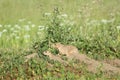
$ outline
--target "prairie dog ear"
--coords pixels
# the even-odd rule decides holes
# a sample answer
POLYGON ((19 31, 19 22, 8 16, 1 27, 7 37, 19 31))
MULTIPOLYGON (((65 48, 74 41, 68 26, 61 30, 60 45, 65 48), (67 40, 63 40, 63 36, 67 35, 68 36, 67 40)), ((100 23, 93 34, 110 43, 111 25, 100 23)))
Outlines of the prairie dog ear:
POLYGON ((55 43, 56 48, 58 46, 62 46, 62 44, 60 43, 55 43))
POLYGON ((62 44, 60 43, 55 43, 51 45, 51 47, 56 48, 60 46, 62 44))

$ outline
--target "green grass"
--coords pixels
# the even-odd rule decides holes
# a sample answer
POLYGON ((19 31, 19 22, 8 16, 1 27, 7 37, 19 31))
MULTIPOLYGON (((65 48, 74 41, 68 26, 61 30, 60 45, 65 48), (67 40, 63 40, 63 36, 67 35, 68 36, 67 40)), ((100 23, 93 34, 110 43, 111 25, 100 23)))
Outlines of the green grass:
MULTIPOLYGON (((97 30, 96 32, 96 27, 97 27, 95 22, 98 22, 93 20, 97 20, 98 20, 99 23, 102 19, 111 20, 115 18, 115 20, 114 24, 110 24, 114 26, 114 27, 119 26, 119 18, 118 16, 120 15, 119 12, 119 0, 113 1, 104 0, 102 1, 93 1, 85 0, 87 1, 82 0, 78 1, 79 0, 73 1, 66 1, 68 0, 63 1, 59 1, 51 0, 53 1, 45 0, 46 1, 42 0, 41 1, 35 0, 29 0, 29 3, 28 0, 23 0, 19 1, 13 0, 14 1, 6 0, 8 1, 2 0, 0 2, 0 24, 3 25, 3 28, 0 28, 0 32, 1 31, 5 29, 8 29, 7 26, 11 25, 11 27, 16 26, 14 25, 18 25, 22 28, 24 25, 28 25, 30 26, 35 24, 36 26, 40 25, 42 26, 46 26, 46 22, 48 22, 48 21, 44 16, 45 13, 51 13, 53 12, 55 7, 58 7, 62 15, 63 14, 67 14, 70 19, 72 18, 73 20, 71 21, 75 22, 78 27, 78 29, 81 25, 83 29, 81 29, 80 33, 83 33, 82 36, 85 32, 85 35, 91 34, 95 33, 95 34, 99 32, 97 30), (91 28, 87 29, 85 28, 88 28, 87 23, 88 23, 91 22, 91 25, 88 26, 92 26, 91 28), (23 20, 21 19, 25 20, 23 22, 19 22, 19 20, 23 20), (33 24, 29 24, 30 21, 33 24), (92 25, 92 20, 93 22, 93 24, 92 25), (84 30, 84 33, 83 32, 84 30)), ((36 29, 32 29, 32 31, 29 31, 30 35, 33 37, 32 40, 34 39, 33 35, 36 36, 35 33, 36 31, 37 33, 36 29)), ((5 43, 1 41, 2 47, 3 45, 3 44, 7 46, 10 45, 10 46, 12 45, 8 43, 4 44, 5 43)), ((23 35, 29 32, 22 30, 23 35)), ((24 45, 24 42, 22 38, 21 39, 21 40, 23 43, 22 45, 24 45)), ((22 36, 21 31, 20 32, 20 36, 22 36)), ((7 39, 5 38, 6 39, 1 39, 4 41, 7 39)), ((14 41, 13 39, 13 42, 16 42, 16 40, 14 41)), ((21 42, 19 40, 18 43, 20 42, 21 45, 21 42)), ((10 34, 8 33, 9 34, 4 34, 6 35, 10 34)), ((28 40, 31 41, 31 40, 32 39, 28 40)), ((108 26, 110 26, 109 24, 108 26)), ((119 40, 119 37, 118 38, 119 40)))
POLYGON ((21 53, 20 54, 16 54, 16 52, 18 52, 19 53, 19 51, 3 51, 2 50, 0 51, 4 54, 1 54, 0 63, 1 63, 0 66, 0 79, 2 80, 6 79, 4 80, 9 80, 13 79, 18 80, 24 79, 31 80, 35 79, 42 80, 62 80, 66 79, 75 80, 73 79, 77 80, 81 79, 82 80, 98 80, 96 79, 104 80, 102 79, 107 80, 118 80, 120 79, 119 75, 114 76, 113 74, 113 76, 105 75, 105 74, 100 72, 96 74, 91 73, 87 71, 86 70, 85 66, 84 65, 80 65, 78 64, 76 68, 74 65, 74 61, 68 65, 65 65, 60 63, 56 61, 54 61, 47 59, 46 60, 42 58, 36 58, 29 60, 31 61, 25 62, 24 63, 24 59, 23 57, 29 53, 24 54, 26 53, 24 51, 20 52, 21 53), (51 63, 52 65, 52 66, 50 65, 51 63))
POLYGON ((94 1, 86 0, 50 0, 11 0, 0 0, 0 74, 0 79, 7 79, 5 80, 16 79, 20 80, 23 79, 30 79, 55 80, 62 80, 67 79, 74 80, 80 80, 78 79, 85 80, 119 80, 120 78, 119 76, 107 76, 101 73, 96 74, 92 75, 83 68, 78 69, 75 69, 74 73, 69 72, 73 68, 70 64, 70 70, 67 70, 65 65, 60 65, 60 63, 58 62, 53 62, 54 67, 48 68, 48 64, 47 64, 49 60, 44 61, 44 59, 33 59, 26 63, 24 63, 24 59, 23 58, 24 56, 33 52, 38 52, 39 56, 42 57, 40 54, 45 50, 49 49, 51 50, 48 45, 55 42, 60 42, 64 44, 70 44, 74 45, 78 48, 80 52, 84 52, 85 53, 89 56, 95 59, 118 58, 120 59, 120 17, 119 19, 120 13, 120 4, 119 6, 120 1, 118 0, 92 0, 94 1), (79 72, 83 72, 81 73, 79 75, 79 72), (32 47, 32 52, 31 50, 32 47), (25 77, 28 76, 27 78, 25 77))

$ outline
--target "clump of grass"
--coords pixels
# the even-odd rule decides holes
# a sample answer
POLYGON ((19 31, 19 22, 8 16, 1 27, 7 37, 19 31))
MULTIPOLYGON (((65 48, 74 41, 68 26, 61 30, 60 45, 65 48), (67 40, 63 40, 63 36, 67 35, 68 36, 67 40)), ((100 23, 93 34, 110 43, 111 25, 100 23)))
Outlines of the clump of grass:
POLYGON ((52 19, 50 19, 51 21, 48 25, 47 23, 48 28, 46 32, 47 32, 46 40, 47 38, 49 41, 49 42, 53 43, 57 42, 68 43, 68 41, 72 39, 72 38, 70 34, 73 27, 72 21, 71 23, 69 19, 68 20, 68 15, 66 14, 61 14, 58 8, 55 8, 52 16, 52 19))
POLYGON ((37 42, 36 41, 33 47, 36 48, 36 45, 38 50, 40 50, 37 52, 42 53, 43 51, 50 50, 56 54, 58 53, 57 51, 52 48, 51 49, 51 44, 53 43, 60 42, 66 44, 73 40, 71 34, 72 30, 74 26, 73 27, 74 23, 72 22, 70 22, 70 21, 67 14, 61 14, 58 8, 55 8, 53 14, 50 15, 52 16, 47 17, 48 23, 46 25, 47 29, 45 31, 45 37, 44 39, 37 42))

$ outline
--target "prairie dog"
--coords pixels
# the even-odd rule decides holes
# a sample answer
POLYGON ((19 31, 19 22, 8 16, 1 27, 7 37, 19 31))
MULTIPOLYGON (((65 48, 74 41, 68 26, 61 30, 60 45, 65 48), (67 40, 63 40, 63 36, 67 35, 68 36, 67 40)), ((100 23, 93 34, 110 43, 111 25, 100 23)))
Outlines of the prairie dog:
POLYGON ((68 57, 73 56, 71 55, 79 54, 79 52, 77 48, 71 45, 64 45, 60 43, 56 43, 52 45, 52 47, 58 49, 60 53, 61 54, 66 55, 68 57))

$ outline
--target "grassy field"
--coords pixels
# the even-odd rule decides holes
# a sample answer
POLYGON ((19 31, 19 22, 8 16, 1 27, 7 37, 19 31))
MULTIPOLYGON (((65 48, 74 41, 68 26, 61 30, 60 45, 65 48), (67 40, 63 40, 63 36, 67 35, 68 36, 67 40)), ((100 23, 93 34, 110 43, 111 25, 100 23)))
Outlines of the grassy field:
POLYGON ((96 59, 96 60, 109 59, 117 58, 120 59, 120 8, 120 4, 119 6, 120 0, 64 0, 0 0, 0 79, 3 80, 39 80, 95 80, 119 80, 120 78, 118 75, 114 76, 110 76, 103 73, 98 72, 97 74, 92 74, 85 69, 83 64, 82 66, 78 65, 76 65, 80 67, 75 68, 73 67, 74 63, 74 62, 69 65, 62 65, 58 62, 50 61, 42 56, 41 57, 41 53, 45 50, 49 49, 51 50, 48 45, 49 45, 49 42, 53 43, 58 42, 60 42, 64 44, 71 44, 75 46, 79 49, 79 51, 84 53, 90 57, 96 59), (34 53, 34 52, 39 54, 40 58, 31 59, 31 60, 25 63, 24 60, 24 56, 34 53), (52 67, 47 63, 51 63, 53 65, 52 67))

